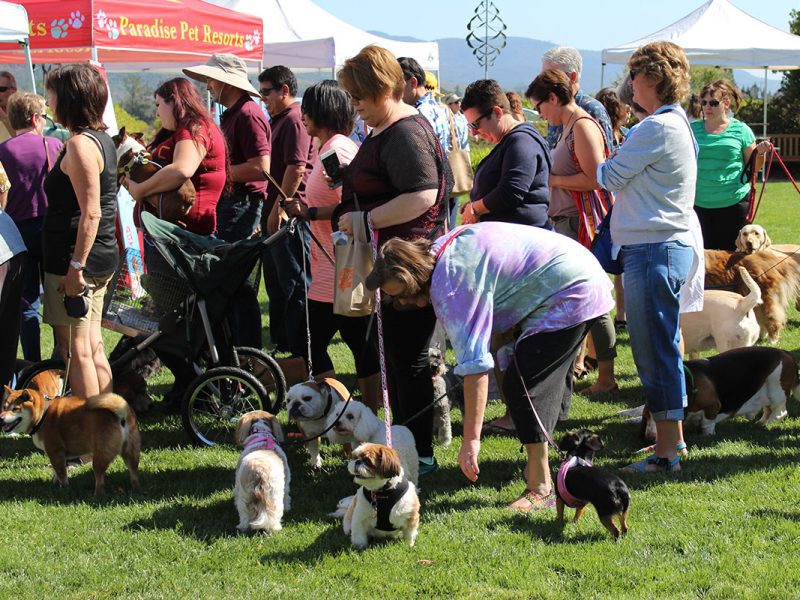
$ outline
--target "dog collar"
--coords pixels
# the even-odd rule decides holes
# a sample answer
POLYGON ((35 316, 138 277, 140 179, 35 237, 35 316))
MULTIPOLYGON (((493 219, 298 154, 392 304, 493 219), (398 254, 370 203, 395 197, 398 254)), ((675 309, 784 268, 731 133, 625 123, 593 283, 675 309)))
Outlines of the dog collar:
POLYGON ((273 435, 268 432, 258 432, 248 436, 245 440, 244 451, 251 451, 259 449, 272 450, 272 451, 276 450, 279 446, 273 435))
POLYGON ((351 395, 348 389, 338 380, 331 378, 325 378, 319 383, 323 383, 327 384, 331 391, 328 395, 327 401, 322 414, 317 417, 319 419, 326 417, 330 412, 333 402, 333 392, 337 392, 343 401, 349 402, 351 398, 351 395))
POLYGON ((565 504, 571 508, 577 508, 585 506, 587 502, 572 495, 567 489, 565 481, 567 473, 569 470, 577 466, 581 466, 592 467, 591 462, 585 459, 573 456, 562 462, 558 472, 556 484, 558 492, 565 504))
POLYGON ((381 488, 373 491, 362 488, 364 497, 373 507, 377 512, 377 520, 376 529, 388 532, 397 530, 391 523, 389 518, 392 507, 399 501, 409 488, 409 481, 404 477, 394 488, 390 487, 392 482, 389 482, 381 488))
POLYGON ((45 403, 45 407, 41 417, 35 426, 31 429, 30 434, 32 436, 36 434, 39 430, 44 422, 49 408, 50 400, 48 396, 44 395, 45 403))

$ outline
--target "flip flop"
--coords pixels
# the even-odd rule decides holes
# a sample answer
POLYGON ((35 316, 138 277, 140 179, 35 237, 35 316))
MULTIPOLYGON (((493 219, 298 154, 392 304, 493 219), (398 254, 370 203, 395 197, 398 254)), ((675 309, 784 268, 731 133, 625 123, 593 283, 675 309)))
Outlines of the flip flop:
POLYGON ((671 460, 663 457, 659 457, 654 454, 641 460, 628 465, 622 469, 624 472, 644 474, 649 473, 672 472, 679 472, 681 468, 680 464, 681 458, 680 454, 671 460))
POLYGON ((554 508, 556 503, 556 497, 552 490, 548 495, 540 495, 526 488, 521 496, 505 507, 511 510, 527 513, 528 512, 534 512, 539 510, 550 509, 554 508), (521 500, 526 500, 528 504, 524 504, 517 506, 513 506, 521 500))

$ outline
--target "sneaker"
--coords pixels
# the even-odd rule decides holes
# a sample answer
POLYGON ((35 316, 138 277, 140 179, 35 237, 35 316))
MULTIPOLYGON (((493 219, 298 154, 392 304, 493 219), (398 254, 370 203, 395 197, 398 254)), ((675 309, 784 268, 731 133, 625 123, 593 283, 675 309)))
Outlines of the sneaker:
POLYGON ((418 464, 418 473, 420 476, 429 474, 437 471, 439 467, 438 462, 435 457, 431 457, 431 462, 420 460, 418 464))

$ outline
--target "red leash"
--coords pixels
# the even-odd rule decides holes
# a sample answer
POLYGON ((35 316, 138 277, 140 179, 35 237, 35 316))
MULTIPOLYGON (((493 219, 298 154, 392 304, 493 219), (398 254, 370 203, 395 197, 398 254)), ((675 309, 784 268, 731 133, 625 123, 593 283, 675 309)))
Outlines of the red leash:
POLYGON ((756 170, 754 167, 751 177, 751 187, 747 220, 748 224, 754 221, 766 188, 774 158, 777 158, 778 162, 798 193, 800 195, 800 189, 791 174, 787 167, 774 146, 770 142, 769 158, 762 183, 761 191, 756 201, 756 170))

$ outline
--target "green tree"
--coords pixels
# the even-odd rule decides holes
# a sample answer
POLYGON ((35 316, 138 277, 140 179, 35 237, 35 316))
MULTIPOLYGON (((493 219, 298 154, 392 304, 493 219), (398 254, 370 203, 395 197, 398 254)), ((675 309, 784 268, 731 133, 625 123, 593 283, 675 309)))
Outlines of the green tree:
POLYGON ((706 85, 720 79, 727 79, 734 80, 732 69, 712 66, 690 66, 690 73, 691 80, 690 89, 690 93, 699 94, 701 89, 706 85))
POLYGON ((135 74, 130 74, 123 77, 122 84, 124 90, 122 98, 120 100, 120 104, 130 115, 147 122, 152 122, 155 117, 155 109, 152 90, 148 86, 144 84, 139 76, 135 74))
POLYGON ((120 103, 114 101, 114 111, 118 126, 120 129, 124 126, 129 133, 144 132, 146 138, 151 137, 152 130, 152 126, 146 122, 131 115, 127 111, 120 103))
MULTIPOLYGON (((780 89, 768 106, 770 131, 780 133, 800 133, 800 70, 784 71, 780 89)), ((790 11, 789 29, 794 35, 800 35, 800 10, 794 9, 790 11)))

